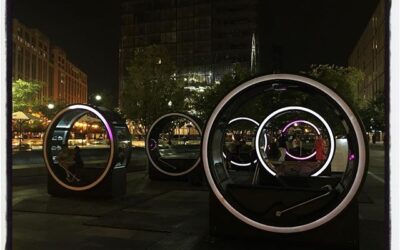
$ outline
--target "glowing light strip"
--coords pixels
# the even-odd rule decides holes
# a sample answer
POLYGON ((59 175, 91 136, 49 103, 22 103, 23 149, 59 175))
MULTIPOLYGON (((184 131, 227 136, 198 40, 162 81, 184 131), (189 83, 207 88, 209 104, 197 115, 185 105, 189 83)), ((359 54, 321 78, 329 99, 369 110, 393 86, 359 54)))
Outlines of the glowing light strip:
POLYGON ((72 110, 77 109, 82 109, 87 110, 95 114, 103 123, 106 127, 107 131, 111 141, 114 141, 111 127, 108 122, 103 116, 102 114, 95 109, 89 106, 83 105, 82 105, 76 104, 78 105, 73 105, 68 107, 68 109, 72 110))
POLYGON ((235 118, 229 121, 228 124, 231 124, 237 121, 243 121, 241 120, 249 121, 253 123, 258 126, 259 126, 259 123, 253 119, 246 117, 238 117, 236 118, 235 118))
MULTIPOLYGON (((200 154, 196 162, 190 167, 186 170, 178 173, 169 172, 164 170, 156 164, 151 155, 149 145, 150 147, 150 140, 151 140, 150 136, 152 131, 160 121, 167 118, 171 116, 177 116, 181 118, 183 117, 191 122, 192 122, 198 131, 200 136, 202 135, 202 131, 198 123, 191 117, 185 114, 181 113, 169 113, 167 114, 162 116, 157 119, 152 125, 147 133, 145 149, 146 147, 146 153, 151 163, 157 170, 166 175, 171 176, 179 176, 184 175, 190 172, 200 163, 201 159, 201 155, 200 154)), ((153 150, 156 149, 155 147, 153 150)))
MULTIPOLYGON (((288 111, 293 111, 297 110, 306 112, 311 114, 317 117, 324 125, 327 129, 331 143, 332 141, 328 157, 324 164, 316 173, 312 174, 312 176, 317 176, 325 170, 329 165, 333 157, 334 151, 333 142, 334 144, 334 139, 333 134, 328 124, 319 114, 312 110, 304 107, 296 106, 290 106, 276 110, 269 115, 264 120, 259 127, 256 136, 256 152, 259 159, 263 159, 259 148, 260 146, 260 142, 259 144, 261 133, 262 131, 264 126, 275 116, 281 113, 288 111)), ((260 161, 263 166, 271 175, 275 176, 276 174, 272 169, 268 167, 264 160, 260 161)), ((264 145, 268 145, 267 141, 264 145)))
POLYGON ((305 120, 297 120, 293 121, 286 125, 285 128, 281 131, 284 132, 293 124, 296 123, 305 123, 311 126, 316 130, 319 135, 320 133, 320 132, 318 128, 312 123, 305 120))
POLYGON ((92 188, 101 182, 105 177, 111 168, 114 156, 115 147, 114 138, 110 124, 108 122, 101 113, 92 107, 85 105, 77 104, 69 106, 62 110, 53 118, 53 122, 49 125, 45 135, 44 140, 43 152, 44 156, 45 164, 54 180, 59 184, 65 188, 70 190, 77 191, 82 191, 87 190, 92 188), (50 163, 48 159, 48 146, 47 148, 48 141, 48 137, 50 133, 57 124, 54 122, 59 121, 60 117, 71 110, 75 110, 80 109, 85 110, 91 112, 97 116, 102 121, 106 128, 110 141, 110 149, 111 147, 110 155, 108 160, 107 165, 104 171, 97 180, 88 185, 80 187, 71 186, 66 184, 58 178, 58 177, 53 171, 50 163))
POLYGON ((278 233, 295 233, 302 232, 316 228, 330 221, 340 214, 353 200, 361 186, 366 172, 367 155, 368 150, 364 131, 359 122, 355 114, 343 99, 332 90, 324 85, 314 80, 302 76, 287 74, 272 74, 258 77, 250 80, 240 85, 227 94, 217 105, 210 116, 205 127, 202 145, 202 157, 206 176, 211 189, 216 197, 225 208, 235 217, 248 225, 261 230, 278 233), (294 226, 288 226, 286 227, 269 225, 255 220, 238 211, 224 196, 218 188, 211 170, 212 166, 209 162, 209 138, 213 127, 220 112, 228 102, 237 96, 243 93, 246 89, 265 83, 268 87, 273 80, 291 80, 296 81, 300 84, 308 86, 319 90, 324 94, 336 102, 342 109, 344 113, 349 119, 350 124, 355 131, 358 151, 357 157, 358 161, 356 174, 353 180, 350 188, 346 195, 334 209, 327 214, 314 221, 307 223, 294 226))
MULTIPOLYGON (((246 117, 238 117, 229 121, 228 124, 231 124, 237 121, 249 121, 253 123, 257 126, 259 126, 259 123, 253 119, 246 117)), ((250 162, 246 163, 239 163, 232 160, 231 159, 230 163, 239 166, 247 167, 245 166, 251 166, 251 164, 250 162)), ((223 156, 226 160, 226 155, 223 151, 223 156)), ((254 160, 254 164, 258 163, 257 162, 257 160, 254 160)))
MULTIPOLYGON (((282 133, 286 131, 292 124, 299 123, 303 123, 307 124, 311 126, 317 131, 318 135, 320 135, 320 132, 318 128, 312 123, 305 120, 295 120, 286 125, 282 131, 282 133)), ((290 157, 297 160, 306 160, 311 158, 316 155, 316 154, 315 150, 313 153, 308 156, 302 157, 294 156, 287 151, 286 150, 286 154, 290 157)))

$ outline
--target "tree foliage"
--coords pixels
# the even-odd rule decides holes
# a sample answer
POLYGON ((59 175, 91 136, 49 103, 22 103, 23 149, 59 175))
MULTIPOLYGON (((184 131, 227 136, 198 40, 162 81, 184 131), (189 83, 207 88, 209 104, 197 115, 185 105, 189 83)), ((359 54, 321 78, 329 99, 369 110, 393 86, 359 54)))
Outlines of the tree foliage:
POLYGON ((102 89, 98 91, 96 91, 96 94, 91 95, 89 98, 89 103, 90 103, 97 106, 101 106, 106 108, 110 110, 115 110, 116 106, 114 100, 116 100, 117 99, 114 94, 109 91, 106 90, 106 89, 102 89), (96 95, 100 95, 101 96, 101 100, 97 100, 95 99, 96 95))
POLYGON ((345 67, 333 65, 328 65, 311 65, 310 69, 304 73, 310 77, 315 79, 320 82, 337 91, 341 97, 351 105, 357 109, 359 109, 362 105, 357 97, 357 87, 359 83, 363 81, 364 77, 364 73, 360 70, 356 68, 352 67, 345 67))
POLYGON ((65 108, 66 104, 64 102, 60 101, 58 101, 48 100, 41 104, 38 103, 32 107, 32 111, 41 113, 43 115, 49 119, 51 119, 60 111, 64 108, 65 108), (48 104, 50 104, 50 103, 54 105, 55 106, 51 109, 49 109, 48 104))
POLYGON ((152 45, 136 51, 133 59, 128 69, 128 77, 124 83, 124 87, 122 91, 121 111, 130 119, 139 124, 143 125, 146 132, 153 121, 161 115, 170 111, 182 111, 184 108, 184 93, 183 84, 174 77, 175 71, 175 65, 171 60, 166 49, 161 46, 152 45))
POLYGON ((12 94, 13 112, 20 111, 26 112, 27 111, 39 103, 37 101, 35 98, 37 94, 38 94, 42 87, 40 83, 24 81, 24 80, 19 79, 17 80, 12 82, 12 94))
POLYGON ((196 112, 196 115, 200 117, 201 119, 206 120, 220 100, 228 93, 246 79, 250 77, 250 72, 239 64, 234 64, 232 72, 224 75, 220 83, 221 84, 215 84, 206 89, 203 93, 199 93, 193 96, 193 106, 196 112))
POLYGON ((377 94, 376 99, 369 100, 365 106, 360 110, 360 115, 362 119, 367 131, 378 130, 384 131, 385 129, 385 96, 383 92, 381 92, 377 94))

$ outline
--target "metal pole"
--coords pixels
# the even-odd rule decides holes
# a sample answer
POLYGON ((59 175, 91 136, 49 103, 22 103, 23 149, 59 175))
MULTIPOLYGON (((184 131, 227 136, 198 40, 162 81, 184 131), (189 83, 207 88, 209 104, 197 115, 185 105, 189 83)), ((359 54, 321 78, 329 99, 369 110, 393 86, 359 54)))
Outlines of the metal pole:
POLYGON ((20 120, 18 121, 20 130, 19 147, 19 151, 21 151, 22 141, 22 121, 20 120))

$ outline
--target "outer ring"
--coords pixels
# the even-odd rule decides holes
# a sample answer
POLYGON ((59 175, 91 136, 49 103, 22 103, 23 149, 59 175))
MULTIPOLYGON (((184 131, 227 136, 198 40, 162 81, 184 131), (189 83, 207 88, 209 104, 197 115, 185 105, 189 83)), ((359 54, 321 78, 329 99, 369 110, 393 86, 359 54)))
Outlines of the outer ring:
POLYGON ((79 109, 83 109, 95 114, 103 123, 105 126, 109 137, 111 142, 111 149, 106 168, 97 180, 88 185, 80 187, 76 187, 68 185, 59 179, 53 171, 51 167, 47 156, 48 154, 47 142, 49 134, 53 128, 53 123, 50 124, 45 134, 44 139, 43 153, 44 155, 45 164, 48 170, 51 175, 56 181, 60 185, 67 189, 75 191, 84 191, 92 188, 100 183, 105 177, 111 168, 114 156, 115 144, 113 133, 110 125, 103 115, 99 111, 94 108, 90 106, 79 104, 75 104, 77 105, 72 105, 65 108, 58 113, 53 119, 53 121, 57 121, 60 117, 70 110, 79 109))
MULTIPOLYGON (((253 119, 246 117, 238 117, 229 121, 228 124, 231 124, 237 121, 243 121, 241 120, 249 121, 258 126, 259 126, 259 123, 253 119)), ((251 164, 251 162, 243 163, 239 163, 232 160, 231 159, 231 164, 233 164, 237 166, 243 167, 250 166, 251 164)), ((223 153, 223 157, 226 158, 226 156, 224 152, 223 153)), ((254 164, 258 163, 257 162, 257 160, 254 160, 254 164)))
POLYGON ((186 174, 190 172, 200 163, 201 159, 201 155, 200 154, 196 162, 188 169, 182 172, 178 173, 173 173, 166 171, 159 167, 153 159, 152 159, 148 145, 149 145, 150 135, 156 124, 163 119, 164 119, 170 116, 178 116, 183 117, 187 119, 194 124, 197 129, 199 132, 200 136, 202 136, 202 131, 199 125, 194 119, 187 115, 182 113, 168 113, 158 118, 152 125, 149 130, 147 134, 146 141, 146 152, 150 161, 155 168, 162 173, 169 176, 181 176, 186 174))
MULTIPOLYGON (((297 121, 293 121, 286 125, 282 131, 282 133, 286 131, 288 127, 295 123, 303 123, 307 124, 311 126, 317 131, 318 135, 320 135, 320 132, 318 128, 312 123, 305 120, 295 120, 297 121)), ((294 159, 301 160, 306 160, 311 158, 316 155, 316 151, 309 155, 304 157, 300 157, 294 156, 287 151, 289 150, 286 150, 286 155, 294 159)))
MULTIPOLYGON (((318 171, 311 175, 313 176, 317 176, 325 170, 329 165, 333 157, 334 151, 334 137, 332 132, 327 122, 319 114, 314 111, 310 109, 298 106, 289 106, 277 110, 268 115, 260 125, 257 132, 256 137, 255 145, 256 149, 256 152, 259 159, 263 159, 261 153, 259 149, 260 143, 259 144, 261 133, 263 129, 263 128, 270 119, 279 114, 288 111, 294 110, 298 110, 306 112, 311 114, 317 117, 324 125, 327 129, 331 143, 332 141, 329 153, 327 159, 324 164, 318 171)), ((273 170, 268 167, 264 160, 260 160, 261 163, 266 170, 274 176, 277 174, 273 171, 273 170)), ((267 141, 266 144, 267 146, 267 141)))
POLYGON ((271 232, 282 233, 294 233, 307 231, 320 226, 328 222, 334 218, 348 206, 358 192, 364 177, 366 169, 366 144, 362 128, 358 121, 356 116, 344 100, 332 90, 318 82, 308 78, 289 74, 274 74, 258 77, 250 80, 240 85, 227 94, 219 103, 215 108, 208 121, 205 128, 202 145, 202 156, 205 173, 208 181, 213 192, 217 198, 226 209, 237 218, 243 222, 258 229, 271 232), (359 159, 355 178, 349 191, 345 197, 332 211, 320 218, 312 222, 298 226, 288 227, 284 227, 272 226, 260 223, 247 217, 234 208, 225 198, 221 193, 215 183, 210 170, 208 159, 208 146, 211 129, 218 115, 226 104, 239 93, 248 88, 264 81, 279 80, 291 80, 303 83, 312 87, 316 88, 326 94, 338 103, 348 117, 355 131, 357 141, 357 145, 359 149, 359 159))

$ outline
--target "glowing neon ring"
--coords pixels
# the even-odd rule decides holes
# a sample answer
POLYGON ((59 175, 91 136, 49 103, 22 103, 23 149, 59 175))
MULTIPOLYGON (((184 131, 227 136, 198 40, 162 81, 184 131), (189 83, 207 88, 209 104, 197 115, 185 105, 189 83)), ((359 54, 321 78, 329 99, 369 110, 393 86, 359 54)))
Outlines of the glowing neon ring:
MULTIPOLYGON (((184 175, 192 171, 199 164, 201 160, 200 154, 197 160, 191 167, 186 170, 182 172, 177 173, 169 172, 164 170, 160 167, 157 164, 152 158, 150 151, 150 141, 155 139, 149 137, 150 136, 152 131, 160 121, 171 116, 175 116, 182 117, 192 122, 198 131, 200 136, 202 136, 202 133, 200 125, 191 117, 185 114, 181 113, 169 113, 167 114, 162 116, 157 119, 152 125, 149 130, 147 134, 146 143, 146 152, 150 161, 155 168, 162 173, 169 176, 179 176, 184 175)), ((158 143, 159 142, 156 142, 156 147, 158 143)), ((154 147, 153 150, 155 149, 154 147)))
MULTIPOLYGON (((241 120, 249 121, 253 123, 258 126, 259 126, 259 123, 253 119, 246 117, 238 117, 229 121, 228 124, 231 124, 237 121, 243 121, 241 120)), ((231 159, 230 163, 239 166, 244 166, 242 167, 250 166, 251 164, 251 162, 245 163, 239 163, 232 160, 231 159)), ((223 156, 226 160, 226 155, 223 151, 223 156)), ((257 158, 255 161, 254 159, 254 164, 258 163, 257 162, 257 158)))
MULTIPOLYGON (((282 131, 282 133, 286 131, 292 124, 299 123, 303 123, 307 124, 311 126, 317 131, 318 135, 320 135, 320 132, 318 128, 312 123, 305 120, 295 120, 297 121, 293 121, 286 125, 282 131)), ((287 151, 286 150, 286 155, 287 155, 292 158, 298 160, 306 160, 311 158, 316 155, 316 151, 315 151, 311 154, 308 156, 302 157, 294 156, 287 151)))
MULTIPOLYGON (((256 152, 259 159, 263 159, 261 153, 259 149, 260 143, 259 144, 260 136, 264 126, 268 123, 270 119, 279 114, 288 111, 300 110, 311 114, 317 117, 324 125, 327 129, 330 141, 334 143, 334 138, 333 133, 328 124, 319 114, 312 110, 304 107, 296 106, 288 106, 290 107, 286 107, 276 110, 266 117, 259 127, 256 136, 256 152)), ((327 159, 324 163, 324 164, 318 171, 311 175, 313 176, 317 176, 325 170, 329 165, 333 157, 334 151, 333 143, 331 143, 331 145, 327 159)), ((265 162, 266 161, 261 160, 261 163, 266 170, 274 176, 277 174, 270 168, 268 166, 265 162)), ((268 144, 266 141, 266 145, 268 144)))
POLYGON ((278 233, 296 233, 310 230, 320 226, 330 221, 337 216, 352 202, 360 187, 366 173, 367 151, 366 142, 363 129, 356 115, 344 100, 335 92, 326 86, 314 80, 302 76, 287 74, 273 74, 255 78, 243 83, 228 93, 217 105, 210 116, 205 127, 202 146, 202 155, 204 168, 207 179, 214 194, 220 202, 230 213, 243 222, 251 226, 261 230, 278 233), (337 103, 349 120, 350 124, 354 129, 358 151, 358 160, 357 171, 349 191, 336 207, 325 215, 314 221, 301 225, 286 227, 273 226, 264 224, 254 220, 246 216, 231 205, 225 198, 217 186, 211 173, 208 156, 209 138, 215 121, 226 104, 233 98, 248 88, 264 82, 275 80, 292 80, 319 90, 337 103))
POLYGON ((112 166, 114 155, 115 146, 115 142, 110 124, 108 122, 105 118, 99 111, 92 107, 85 105, 77 104, 69 106, 62 110, 53 118, 53 122, 49 126, 44 136, 43 151, 45 164, 49 172, 56 182, 65 188, 75 191, 84 191, 92 188, 100 183, 105 177, 110 170, 112 166), (80 187, 77 187, 65 184, 65 182, 61 181, 53 171, 50 164, 48 160, 48 149, 47 145, 48 137, 50 133, 57 124, 54 123, 59 121, 57 120, 61 117, 66 113, 72 110, 76 110, 78 109, 85 110, 90 112, 96 115, 102 122, 106 128, 107 134, 110 140, 110 155, 107 162, 106 168, 96 181, 93 182, 88 185, 80 187))

